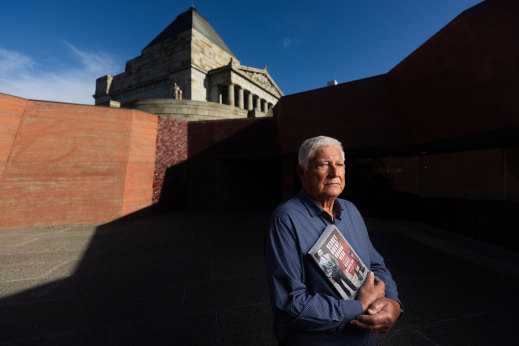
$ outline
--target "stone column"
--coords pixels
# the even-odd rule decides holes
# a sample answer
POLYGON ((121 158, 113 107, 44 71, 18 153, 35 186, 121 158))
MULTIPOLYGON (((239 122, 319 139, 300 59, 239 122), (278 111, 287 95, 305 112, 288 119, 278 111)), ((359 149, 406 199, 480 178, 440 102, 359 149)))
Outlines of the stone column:
POLYGON ((234 83, 233 85, 232 83, 228 85, 228 102, 227 104, 231 106, 235 106, 234 93, 234 83))
POLYGON ((254 108, 259 111, 260 111, 260 104, 261 100, 259 96, 255 96, 255 106, 254 108))
POLYGON ((261 105, 262 107, 261 108, 263 113, 267 113, 267 101, 263 99, 261 101, 261 105))
POLYGON ((247 95, 247 101, 248 99, 247 106, 247 110, 249 110, 249 111, 253 109, 253 96, 251 92, 249 91, 247 95))
POLYGON ((238 86, 237 85, 238 89, 238 94, 237 107, 244 109, 244 89, 242 87, 238 86))

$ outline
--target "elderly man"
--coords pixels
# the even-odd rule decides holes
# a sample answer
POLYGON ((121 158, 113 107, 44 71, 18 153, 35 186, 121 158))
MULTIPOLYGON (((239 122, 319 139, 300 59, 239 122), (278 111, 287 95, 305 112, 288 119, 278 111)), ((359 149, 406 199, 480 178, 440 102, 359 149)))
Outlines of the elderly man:
POLYGON ((395 284, 381 257, 372 245, 361 215, 352 203, 338 198, 345 185, 345 172, 344 153, 340 142, 330 137, 319 136, 304 141, 299 149, 297 171, 303 187, 297 196, 284 203, 273 212, 266 237, 265 260, 274 318, 274 332, 281 345, 369 345, 375 341, 379 332, 389 332, 402 311, 395 284), (307 254, 325 228, 334 223, 370 271, 365 282, 354 299, 344 301, 307 254))

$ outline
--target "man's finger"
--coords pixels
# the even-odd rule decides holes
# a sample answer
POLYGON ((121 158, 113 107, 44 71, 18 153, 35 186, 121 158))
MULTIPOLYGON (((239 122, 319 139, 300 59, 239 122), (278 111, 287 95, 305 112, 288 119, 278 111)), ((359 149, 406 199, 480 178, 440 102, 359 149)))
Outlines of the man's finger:
POLYGON ((366 278, 366 282, 364 283, 374 284, 374 279, 375 277, 373 272, 371 271, 369 272, 368 273, 368 274, 366 278))
POLYGON ((383 332, 387 331, 387 327, 383 324, 372 324, 364 323, 358 320, 359 319, 355 319, 351 321, 351 324, 362 330, 366 332, 383 332))
POLYGON ((374 284, 377 285, 384 285, 385 287, 385 284, 381 279, 376 276, 374 276, 374 284))
POLYGON ((383 317, 378 314, 373 314, 375 315, 361 315, 357 316, 356 320, 364 324, 369 325, 377 325, 382 323, 386 320, 383 317))
POLYGON ((386 332, 390 330, 392 326, 389 320, 389 317, 382 314, 378 314, 374 315, 360 315, 355 319, 350 322, 356 326, 365 331, 374 332, 386 332))
POLYGON ((384 299, 378 299, 372 303, 368 308, 366 312, 371 315, 380 312, 388 303, 388 301, 384 299))

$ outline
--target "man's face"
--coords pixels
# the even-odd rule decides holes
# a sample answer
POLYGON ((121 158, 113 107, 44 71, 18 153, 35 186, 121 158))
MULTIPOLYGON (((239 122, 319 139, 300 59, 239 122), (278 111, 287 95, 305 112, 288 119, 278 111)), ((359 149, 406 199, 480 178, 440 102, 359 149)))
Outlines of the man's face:
POLYGON ((345 168, 343 159, 340 152, 337 148, 329 146, 319 148, 315 153, 315 155, 310 162, 306 171, 299 167, 298 172, 304 189, 313 199, 319 203, 327 201, 331 201, 338 197, 343 190, 345 185, 345 168))

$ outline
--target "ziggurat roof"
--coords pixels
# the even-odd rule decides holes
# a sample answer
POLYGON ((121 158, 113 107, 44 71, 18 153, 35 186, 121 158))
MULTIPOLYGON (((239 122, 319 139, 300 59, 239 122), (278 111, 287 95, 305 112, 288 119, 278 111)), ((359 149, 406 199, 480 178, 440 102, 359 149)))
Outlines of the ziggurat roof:
POLYGON ((191 29, 195 29, 206 37, 212 42, 234 57, 236 57, 206 19, 202 15, 198 13, 194 7, 190 7, 188 11, 182 13, 165 29, 152 41, 145 47, 147 48, 171 38, 191 29))

